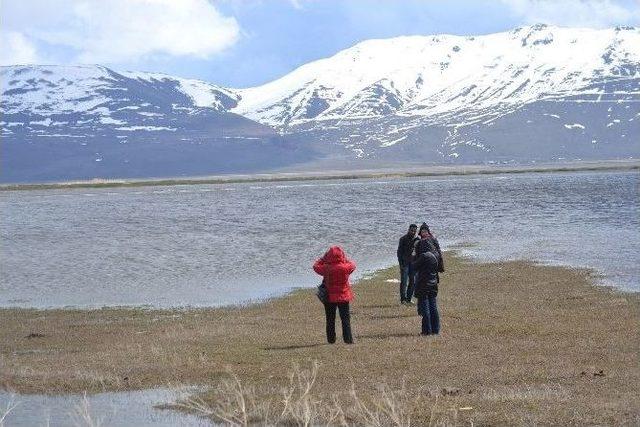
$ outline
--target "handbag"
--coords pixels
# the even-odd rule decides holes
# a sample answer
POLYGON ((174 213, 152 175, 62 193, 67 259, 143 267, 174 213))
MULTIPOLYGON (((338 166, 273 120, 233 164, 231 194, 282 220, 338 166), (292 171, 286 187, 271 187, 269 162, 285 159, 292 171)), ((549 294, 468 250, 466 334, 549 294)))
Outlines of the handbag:
POLYGON ((323 304, 328 302, 328 292, 325 284, 323 279, 323 281, 317 288, 316 295, 318 298, 323 304))

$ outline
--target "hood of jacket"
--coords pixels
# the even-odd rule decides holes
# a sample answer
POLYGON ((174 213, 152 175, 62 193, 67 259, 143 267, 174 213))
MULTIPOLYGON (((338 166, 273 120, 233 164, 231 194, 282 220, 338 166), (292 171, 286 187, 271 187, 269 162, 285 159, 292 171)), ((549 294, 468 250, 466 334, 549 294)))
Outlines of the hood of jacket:
POLYGON ((427 268, 437 270, 438 264, 438 260, 436 256, 431 252, 425 252, 419 255, 422 258, 424 263, 427 268))
POLYGON ((345 253, 341 247, 337 246, 332 246, 328 250, 323 257, 323 261, 327 263, 334 264, 342 263, 346 261, 346 257, 345 253))

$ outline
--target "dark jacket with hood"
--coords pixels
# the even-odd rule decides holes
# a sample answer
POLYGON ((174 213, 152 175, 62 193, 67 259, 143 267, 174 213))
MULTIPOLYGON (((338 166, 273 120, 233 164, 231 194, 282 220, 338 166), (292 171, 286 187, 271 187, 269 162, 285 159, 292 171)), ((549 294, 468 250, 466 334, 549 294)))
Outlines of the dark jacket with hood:
POLYGON ((324 277, 324 283, 327 289, 328 297, 327 299, 329 303, 341 303, 350 302, 353 298, 353 293, 349 281, 349 277, 356 267, 355 263, 348 259, 342 248, 338 246, 333 246, 323 256, 314 263, 313 268, 315 272, 324 277))
POLYGON ((415 284, 415 296, 418 298, 424 298, 428 296, 437 296, 438 290, 438 284, 439 280, 438 275, 438 260, 436 255, 429 251, 427 251, 417 256, 415 261, 412 264, 412 269, 417 272, 415 284))
POLYGON ((436 237, 429 233, 428 237, 422 239, 417 243, 416 252, 416 256, 426 252, 430 252, 437 256, 438 263, 438 272, 445 272, 444 261, 440 247, 439 243, 436 237))

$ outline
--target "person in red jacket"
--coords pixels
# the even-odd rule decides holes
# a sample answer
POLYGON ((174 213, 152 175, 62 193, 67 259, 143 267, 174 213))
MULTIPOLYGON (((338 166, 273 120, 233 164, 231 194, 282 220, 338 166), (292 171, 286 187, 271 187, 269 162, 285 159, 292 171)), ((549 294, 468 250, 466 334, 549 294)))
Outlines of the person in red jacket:
POLYGON ((353 340, 350 323, 349 303, 353 298, 353 294, 349 280, 350 274, 355 270, 356 266, 354 262, 348 259, 342 248, 338 246, 332 246, 323 256, 314 263, 313 268, 316 273, 323 276, 328 295, 327 300, 324 304, 325 308, 327 341, 334 344, 336 340, 335 324, 336 312, 336 307, 339 311, 341 320, 343 337, 344 342, 348 344, 352 344, 353 340))

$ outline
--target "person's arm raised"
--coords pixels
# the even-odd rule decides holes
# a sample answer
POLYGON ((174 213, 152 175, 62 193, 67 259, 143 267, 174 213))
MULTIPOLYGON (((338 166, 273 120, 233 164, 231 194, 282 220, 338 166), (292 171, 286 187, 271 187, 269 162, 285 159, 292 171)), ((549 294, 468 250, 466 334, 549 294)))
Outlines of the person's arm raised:
POLYGON ((347 258, 344 264, 344 267, 347 273, 350 274, 356 269, 356 264, 352 260, 348 259, 347 258))
POLYGON ((326 266, 323 259, 321 258, 314 263, 313 268, 316 273, 322 276, 326 275, 325 274, 326 266))

